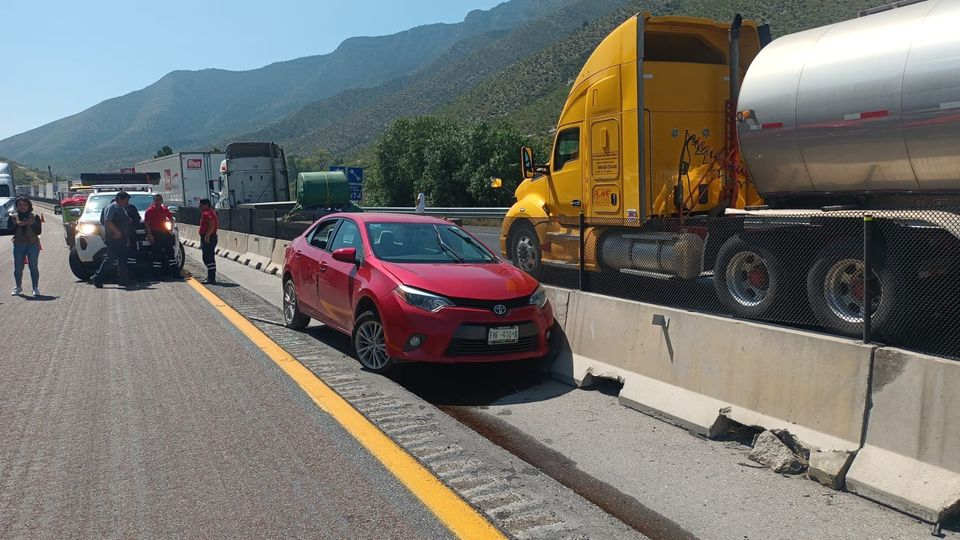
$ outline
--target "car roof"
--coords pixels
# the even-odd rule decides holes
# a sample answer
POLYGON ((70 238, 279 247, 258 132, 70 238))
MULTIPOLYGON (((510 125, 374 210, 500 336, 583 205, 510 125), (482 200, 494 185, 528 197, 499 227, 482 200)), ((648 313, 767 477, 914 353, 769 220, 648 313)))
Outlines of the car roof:
POLYGON ((361 213, 338 213, 327 216, 324 219, 335 217, 349 217, 361 223, 369 223, 373 222, 388 223, 423 223, 451 225, 451 222, 437 217, 431 216, 412 214, 382 213, 372 213, 365 212, 361 213))

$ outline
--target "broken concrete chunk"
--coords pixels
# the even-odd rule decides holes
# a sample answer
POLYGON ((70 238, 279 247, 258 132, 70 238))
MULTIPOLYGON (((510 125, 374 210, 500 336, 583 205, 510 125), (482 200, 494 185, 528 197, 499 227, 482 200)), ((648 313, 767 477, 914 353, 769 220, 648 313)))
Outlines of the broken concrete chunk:
POLYGON ((809 478, 836 490, 844 490, 846 474, 855 456, 855 452, 835 451, 811 451, 807 474, 809 478))
POLYGON ((793 452, 779 437, 770 431, 764 431, 756 439, 748 457, 752 460, 765 465, 778 473, 793 474, 798 474, 804 471, 806 464, 802 457, 793 452))

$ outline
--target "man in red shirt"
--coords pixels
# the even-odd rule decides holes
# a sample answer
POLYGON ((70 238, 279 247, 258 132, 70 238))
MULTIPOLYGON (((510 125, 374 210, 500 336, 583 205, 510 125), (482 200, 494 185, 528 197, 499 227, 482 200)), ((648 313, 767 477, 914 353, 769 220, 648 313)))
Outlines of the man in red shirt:
POLYGON ((201 238, 201 244, 202 258, 207 270, 207 277, 206 284, 216 284, 216 266, 215 251, 218 239, 217 232, 219 227, 217 213, 211 208, 211 203, 209 199, 201 199, 199 202, 199 207, 201 211, 201 215, 199 227, 199 234, 201 238))
POLYGON ((161 194, 154 194, 153 203, 147 208, 144 218, 144 223, 148 240, 153 248, 153 270, 159 276, 166 266, 168 277, 175 278, 179 273, 179 267, 175 253, 175 241, 172 233, 174 218, 171 212, 163 204, 163 198, 161 194))

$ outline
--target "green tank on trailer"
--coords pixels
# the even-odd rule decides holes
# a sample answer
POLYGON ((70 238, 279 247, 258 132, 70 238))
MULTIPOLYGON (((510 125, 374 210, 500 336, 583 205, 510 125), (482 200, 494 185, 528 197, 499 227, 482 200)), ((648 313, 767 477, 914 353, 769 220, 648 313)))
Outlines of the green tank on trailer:
POLYGON ((298 205, 302 208, 341 208, 351 205, 350 198, 351 190, 345 174, 341 171, 326 171, 322 172, 313 172, 299 173, 297 177, 296 190, 296 198, 298 205))

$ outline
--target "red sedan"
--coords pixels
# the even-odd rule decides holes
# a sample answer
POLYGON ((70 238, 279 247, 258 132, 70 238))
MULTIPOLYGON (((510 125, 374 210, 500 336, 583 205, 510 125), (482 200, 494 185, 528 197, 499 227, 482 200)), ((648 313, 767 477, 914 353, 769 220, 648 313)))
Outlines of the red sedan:
POLYGON ((430 217, 392 214, 353 213, 332 215, 319 221, 286 247, 283 277, 283 317, 288 328, 304 329, 311 317, 350 336, 359 361, 371 371, 384 371, 394 360, 450 363, 508 361, 542 357, 548 352, 547 340, 555 319, 544 290, 535 279, 498 258, 477 239, 450 222, 430 217))

